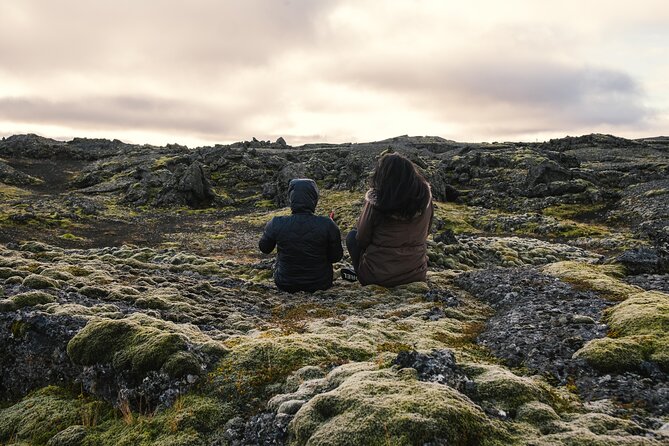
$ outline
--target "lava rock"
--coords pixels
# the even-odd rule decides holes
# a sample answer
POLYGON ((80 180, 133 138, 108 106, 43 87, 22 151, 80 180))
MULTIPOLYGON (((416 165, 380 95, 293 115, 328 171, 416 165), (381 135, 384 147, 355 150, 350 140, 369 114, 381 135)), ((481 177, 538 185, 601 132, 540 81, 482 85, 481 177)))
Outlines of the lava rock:
POLYGON ((648 274, 659 274, 669 272, 669 252, 657 248, 641 247, 625 251, 615 259, 624 265, 629 275, 648 274))

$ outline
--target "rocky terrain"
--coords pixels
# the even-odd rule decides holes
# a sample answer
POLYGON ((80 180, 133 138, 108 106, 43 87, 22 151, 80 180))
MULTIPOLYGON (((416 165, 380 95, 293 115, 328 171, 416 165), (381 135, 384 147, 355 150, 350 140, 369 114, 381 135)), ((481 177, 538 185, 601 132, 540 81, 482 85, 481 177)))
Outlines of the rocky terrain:
MULTIPOLYGON (((435 137, 398 137, 374 143, 290 146, 284 141, 251 141, 201 148, 137 146, 109 140, 75 139, 66 143, 27 134, 0 140, 0 444, 73 445, 660 445, 669 443, 669 138, 630 140, 598 134, 533 143, 464 144, 435 137), (272 216, 285 214, 287 183, 294 177, 313 177, 321 191, 318 213, 333 212, 343 234, 354 226, 368 178, 378 156, 387 149, 404 153, 418 165, 432 184, 437 210, 428 245, 430 270, 427 281, 389 289, 337 281, 332 289, 314 294, 278 292, 272 281, 273 256, 262 255, 256 248, 263 226, 272 216)), ((348 265, 346 256, 334 269, 348 265)))

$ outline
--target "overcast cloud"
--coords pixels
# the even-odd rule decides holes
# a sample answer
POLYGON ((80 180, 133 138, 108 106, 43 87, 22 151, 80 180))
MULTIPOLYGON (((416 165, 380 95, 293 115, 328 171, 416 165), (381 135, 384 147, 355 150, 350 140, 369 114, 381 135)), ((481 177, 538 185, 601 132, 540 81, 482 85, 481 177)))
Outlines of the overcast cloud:
POLYGON ((6 0, 0 3, 0 135, 31 132, 64 139, 79 136, 118 138, 131 142, 161 144, 176 142, 191 145, 222 143, 252 138, 273 139, 283 135, 289 143, 367 141, 404 134, 435 135, 463 141, 532 140, 594 132, 636 137, 669 134, 669 9, 662 0, 617 1, 564 1, 550 6, 529 0, 451 2, 439 0, 249 0, 241 1, 115 0, 6 0))

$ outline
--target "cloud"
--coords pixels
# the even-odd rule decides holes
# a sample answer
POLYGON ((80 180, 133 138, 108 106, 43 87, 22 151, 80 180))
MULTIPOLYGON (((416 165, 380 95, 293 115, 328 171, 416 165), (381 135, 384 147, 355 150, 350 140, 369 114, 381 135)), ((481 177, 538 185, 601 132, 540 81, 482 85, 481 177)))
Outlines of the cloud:
POLYGON ((571 0, 550 4, 520 0, 456 2, 432 0, 400 0, 382 3, 369 0, 258 0, 236 1, 200 0, 159 0, 99 2, 86 0, 38 1, 0 1, 0 131, 23 125, 30 129, 56 127, 75 136, 107 129, 111 138, 128 132, 221 142, 257 137, 267 139, 286 134, 301 142, 311 137, 335 141, 381 139, 397 134, 436 134, 453 139, 481 140, 558 132, 571 133, 596 131, 641 133, 665 126, 669 99, 660 61, 668 57, 669 11, 660 0, 640 0, 640 5, 614 0, 602 5, 571 0))
POLYGON ((129 129, 138 128, 153 130, 187 131, 203 135, 215 135, 225 133, 234 123, 231 119, 232 113, 222 116, 221 112, 212 110, 198 104, 150 97, 117 97, 86 98, 79 100, 50 101, 38 98, 0 98, 0 119, 18 122, 40 122, 46 124, 85 128, 129 129))

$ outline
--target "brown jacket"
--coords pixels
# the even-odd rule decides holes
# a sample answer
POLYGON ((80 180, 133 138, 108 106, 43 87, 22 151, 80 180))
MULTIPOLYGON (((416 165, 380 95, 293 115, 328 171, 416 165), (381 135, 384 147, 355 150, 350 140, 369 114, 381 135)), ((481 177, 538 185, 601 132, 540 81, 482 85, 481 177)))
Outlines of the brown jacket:
POLYGON ((360 247, 364 252, 361 257, 358 272, 359 282, 364 285, 376 284, 388 287, 419 281, 426 281, 427 265, 427 252, 426 240, 429 232, 434 210, 431 198, 424 211, 410 219, 402 219, 398 217, 384 215, 374 208, 373 198, 368 191, 365 198, 365 203, 357 224, 357 234, 356 239, 360 247))

